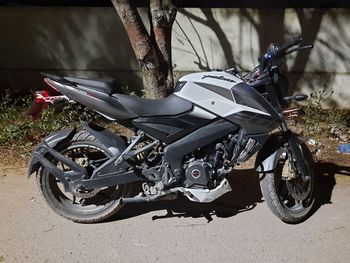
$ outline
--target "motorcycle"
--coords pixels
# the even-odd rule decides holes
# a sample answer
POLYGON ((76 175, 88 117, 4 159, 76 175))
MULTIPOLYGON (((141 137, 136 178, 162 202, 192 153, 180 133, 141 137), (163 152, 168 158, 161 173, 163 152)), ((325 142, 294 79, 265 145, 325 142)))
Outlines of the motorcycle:
POLYGON ((29 167, 29 176, 36 174, 39 189, 49 206, 58 214, 75 222, 90 223, 102 221, 117 213, 127 203, 145 202, 174 199, 182 195, 194 202, 204 203, 213 201, 232 190, 226 177, 236 165, 243 163, 256 154, 255 168, 259 175, 262 194, 268 206, 275 215, 286 223, 300 223, 310 216, 315 200, 314 190, 315 180, 312 155, 301 138, 287 127, 287 118, 301 114, 301 109, 287 109, 289 102, 306 100, 307 96, 302 93, 287 97, 288 81, 275 63, 291 53, 313 47, 300 45, 302 38, 296 37, 281 45, 271 44, 264 55, 259 58, 260 65, 244 77, 233 69, 188 74, 178 80, 173 94, 161 100, 151 100, 120 93, 111 81, 93 80, 60 76, 43 73, 45 82, 60 95, 52 96, 46 91, 37 92, 31 114, 36 116, 49 104, 53 105, 64 102, 78 102, 92 109, 108 119, 116 122, 132 130, 135 134, 130 138, 120 136, 96 124, 81 122, 82 129, 70 128, 64 129, 48 136, 33 150, 29 167), (135 193, 136 185, 139 190, 135 193))

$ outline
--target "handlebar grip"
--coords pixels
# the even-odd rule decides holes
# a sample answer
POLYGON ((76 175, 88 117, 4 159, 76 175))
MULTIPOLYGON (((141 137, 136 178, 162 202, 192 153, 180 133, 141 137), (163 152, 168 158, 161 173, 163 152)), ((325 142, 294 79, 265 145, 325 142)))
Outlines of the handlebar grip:
POLYGON ((287 42, 280 46, 279 47, 279 52, 282 52, 291 47, 298 44, 303 40, 302 36, 298 36, 296 37, 295 37, 291 39, 287 40, 287 42))
POLYGON ((281 57, 285 55, 285 51, 291 47, 299 44, 303 39, 303 37, 302 36, 298 36, 288 40, 283 44, 280 46, 276 46, 273 44, 270 45, 267 51, 263 56, 259 57, 258 61, 260 62, 260 71, 261 73, 264 69, 265 70, 266 65, 268 62, 268 60, 273 60, 271 59, 281 57))

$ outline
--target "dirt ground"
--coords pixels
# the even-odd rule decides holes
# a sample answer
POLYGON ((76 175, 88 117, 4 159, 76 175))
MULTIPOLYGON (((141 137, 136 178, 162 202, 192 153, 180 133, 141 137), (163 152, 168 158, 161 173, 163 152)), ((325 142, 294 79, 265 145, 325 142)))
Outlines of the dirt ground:
POLYGON ((35 178, 27 179, 26 168, 8 169, 5 176, 0 177, 0 263, 34 262, 201 262, 294 262, 309 262, 313 263, 348 262, 350 257, 349 245, 350 241, 350 216, 349 201, 350 195, 350 176, 335 174, 323 167, 319 182, 316 211, 306 222, 296 225, 285 224, 272 214, 263 200, 259 188, 259 179, 252 169, 242 169, 235 172, 228 179, 233 190, 212 203, 202 204, 193 203, 183 197, 176 200, 126 205, 117 216, 105 222, 97 224, 76 224, 59 216, 52 211, 40 196, 35 178))
POLYGON ((0 262, 170 262, 188 261, 199 262, 331 262, 347 262, 350 256, 348 245, 350 241, 350 211, 348 201, 350 197, 350 155, 337 153, 340 141, 325 138, 309 144, 309 148, 313 152, 319 177, 317 189, 317 205, 315 214, 304 223, 296 225, 287 225, 276 218, 263 201, 260 190, 258 177, 253 169, 254 159, 250 160, 235 171, 228 178, 233 191, 209 204, 197 204, 182 198, 177 200, 142 204, 129 205, 122 209, 121 214, 104 223, 87 225, 73 223, 55 214, 40 196, 34 178, 27 180, 26 175, 31 149, 23 146, 0 147, 0 262))

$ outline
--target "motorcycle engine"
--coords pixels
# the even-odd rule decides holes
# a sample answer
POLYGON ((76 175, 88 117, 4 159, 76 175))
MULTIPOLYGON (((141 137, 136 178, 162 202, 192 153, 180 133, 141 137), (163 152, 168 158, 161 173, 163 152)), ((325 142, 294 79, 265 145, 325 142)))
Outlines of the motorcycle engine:
POLYGON ((206 162, 200 160, 196 160, 189 163, 186 170, 186 176, 185 185, 186 187, 199 188, 205 188, 208 184, 212 177, 212 169, 210 164, 206 162))

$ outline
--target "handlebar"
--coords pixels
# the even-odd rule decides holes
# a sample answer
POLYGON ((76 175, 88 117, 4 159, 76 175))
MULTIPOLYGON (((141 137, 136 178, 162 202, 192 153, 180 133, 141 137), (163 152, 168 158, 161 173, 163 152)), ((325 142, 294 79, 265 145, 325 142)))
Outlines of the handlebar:
POLYGON ((275 58, 280 58, 295 51, 311 48, 314 46, 310 45, 302 47, 298 47, 288 51, 287 50, 292 47, 300 44, 303 39, 302 36, 298 36, 288 40, 283 44, 279 46, 272 44, 268 47, 267 51, 264 55, 259 57, 258 61, 260 62, 260 72, 263 72, 268 64, 268 62, 274 59, 275 58))
POLYGON ((288 40, 287 42, 280 46, 279 47, 277 52, 281 54, 288 49, 293 46, 297 45, 303 40, 302 36, 298 36, 288 40))

